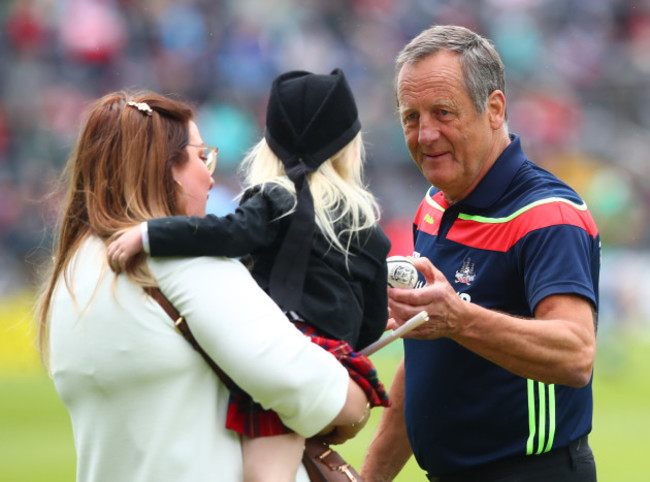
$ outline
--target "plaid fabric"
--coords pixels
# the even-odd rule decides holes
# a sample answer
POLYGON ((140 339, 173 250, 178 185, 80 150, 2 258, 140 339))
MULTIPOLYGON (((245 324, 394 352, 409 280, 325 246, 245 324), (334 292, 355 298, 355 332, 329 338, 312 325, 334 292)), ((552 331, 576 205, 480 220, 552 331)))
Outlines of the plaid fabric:
POLYGON ((243 435, 251 437, 260 437, 278 435, 293 432, 284 425, 279 417, 274 411, 266 410, 259 404, 254 401, 247 393, 235 386, 231 391, 226 422, 226 428, 233 430, 243 435))
MULTIPOLYGON (((304 334, 310 337, 312 341, 334 355, 348 371, 352 379, 364 390, 371 406, 390 406, 390 401, 383 384, 379 381, 375 367, 367 357, 354 351, 347 342, 321 337, 313 328, 302 322, 293 321, 294 325, 304 334)), ((226 423, 226 427, 239 433, 251 437, 257 437, 277 435, 291 433, 290 429, 284 426, 276 413, 270 410, 266 410, 252 399, 249 395, 237 387, 231 391, 226 423)))
POLYGON ((304 323, 298 322, 293 323, 301 332, 310 337, 312 342, 320 346, 335 356, 343 365, 348 371, 351 377, 364 391, 370 403, 371 407, 378 406, 390 407, 390 401, 383 385, 378 378, 376 370, 369 358, 353 350, 351 346, 345 341, 329 339, 321 336, 311 327, 304 323))

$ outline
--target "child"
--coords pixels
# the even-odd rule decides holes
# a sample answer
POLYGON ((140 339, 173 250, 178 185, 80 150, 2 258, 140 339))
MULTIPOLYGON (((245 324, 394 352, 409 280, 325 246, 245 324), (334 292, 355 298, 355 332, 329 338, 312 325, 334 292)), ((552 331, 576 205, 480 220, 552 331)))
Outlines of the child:
MULTIPOLYGON (((252 275, 301 331, 332 353, 348 368, 352 377, 367 393, 370 406, 389 405, 387 395, 369 359, 355 352, 377 340, 385 329, 388 317, 386 284, 387 280, 386 258, 391 243, 378 225, 379 209, 375 199, 362 183, 363 146, 355 100, 342 71, 337 69, 327 76, 298 71, 287 72, 274 80, 268 102, 265 137, 248 153, 242 164, 246 186, 236 212, 223 217, 192 217, 176 216, 151 220, 127 232, 107 248, 111 265, 117 269, 123 268, 130 258, 142 250, 153 256, 186 256, 217 255, 233 257, 250 255, 252 275)), ((275 413, 264 410, 242 391, 233 390, 226 426, 241 433, 246 480, 275 480, 269 472, 294 480, 305 440, 284 426, 275 413)))

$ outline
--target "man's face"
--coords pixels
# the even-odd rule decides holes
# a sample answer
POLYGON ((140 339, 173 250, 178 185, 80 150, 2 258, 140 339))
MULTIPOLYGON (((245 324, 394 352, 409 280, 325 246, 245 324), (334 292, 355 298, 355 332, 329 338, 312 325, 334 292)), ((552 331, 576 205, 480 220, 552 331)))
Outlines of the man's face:
POLYGON ((398 75, 398 99, 400 116, 406 143, 412 157, 428 181, 443 191, 448 201, 455 202, 467 196, 489 169, 503 149, 503 145, 498 145, 496 130, 503 122, 502 113, 495 117, 495 112, 501 108, 505 112, 505 101, 499 90, 491 94, 487 109, 481 114, 477 113, 471 100, 464 87, 459 56, 453 52, 441 51, 414 64, 405 64, 398 75))

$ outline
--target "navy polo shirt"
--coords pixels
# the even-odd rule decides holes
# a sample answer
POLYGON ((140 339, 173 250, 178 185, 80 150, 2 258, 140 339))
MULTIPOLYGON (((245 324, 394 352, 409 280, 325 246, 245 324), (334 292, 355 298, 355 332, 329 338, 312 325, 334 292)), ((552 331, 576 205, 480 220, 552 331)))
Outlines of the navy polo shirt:
MULTIPOLYGON (((598 278, 600 266, 600 244, 597 228, 585 204, 571 188, 550 173, 530 162, 521 149, 519 137, 512 135, 512 141, 480 183, 466 199, 450 206, 436 188, 430 187, 414 219, 414 256, 428 257, 444 274, 463 300, 491 309, 530 318, 540 300, 552 294, 578 294, 598 305, 598 278)), ((405 340, 405 407, 407 431, 418 464, 431 475, 444 475, 513 455, 535 455, 566 445, 591 431, 592 411, 592 383, 579 389, 558 385, 549 385, 520 377, 469 351, 450 339, 429 340, 405 340)))

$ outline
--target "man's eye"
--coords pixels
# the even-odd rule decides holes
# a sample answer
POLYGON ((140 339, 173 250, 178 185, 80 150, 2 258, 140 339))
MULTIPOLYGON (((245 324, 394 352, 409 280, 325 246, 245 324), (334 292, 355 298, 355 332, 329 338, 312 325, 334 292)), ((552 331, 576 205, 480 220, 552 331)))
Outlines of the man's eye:
POLYGON ((406 114, 403 118, 404 123, 407 123, 415 119, 416 117, 416 113, 408 113, 410 114, 406 114))

